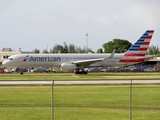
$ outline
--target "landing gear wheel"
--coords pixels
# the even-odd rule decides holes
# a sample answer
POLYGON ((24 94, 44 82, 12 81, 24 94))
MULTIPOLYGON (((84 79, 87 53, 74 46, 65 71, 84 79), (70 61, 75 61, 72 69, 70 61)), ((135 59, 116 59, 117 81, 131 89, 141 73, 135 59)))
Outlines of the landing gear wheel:
POLYGON ((75 74, 83 74, 85 75, 89 72, 87 71, 81 70, 83 71, 76 70, 75 74))
POLYGON ((88 73, 88 71, 83 71, 83 74, 87 75, 88 73))
POLYGON ((75 74, 79 74, 79 70, 76 70, 75 74))
POLYGON ((23 75, 23 72, 20 72, 20 75, 23 75))
POLYGON ((23 69, 20 69, 20 75, 23 75, 23 69))

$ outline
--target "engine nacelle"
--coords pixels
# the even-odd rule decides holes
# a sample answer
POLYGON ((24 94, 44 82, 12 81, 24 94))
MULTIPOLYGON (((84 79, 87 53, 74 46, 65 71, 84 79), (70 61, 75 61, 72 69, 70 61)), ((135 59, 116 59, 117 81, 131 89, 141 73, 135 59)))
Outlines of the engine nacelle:
POLYGON ((62 63, 61 66, 61 71, 66 72, 70 72, 76 70, 76 68, 77 68, 75 64, 67 63, 62 63))

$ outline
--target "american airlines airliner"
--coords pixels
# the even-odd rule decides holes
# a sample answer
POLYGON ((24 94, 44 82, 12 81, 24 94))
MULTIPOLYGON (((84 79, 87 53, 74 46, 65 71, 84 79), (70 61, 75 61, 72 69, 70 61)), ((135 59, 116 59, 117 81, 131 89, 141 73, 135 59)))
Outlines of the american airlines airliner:
POLYGON ((61 71, 66 72, 75 71, 76 74, 87 74, 87 71, 83 70, 86 68, 93 67, 119 67, 124 66, 131 65, 144 62, 149 60, 153 58, 155 56, 150 56, 146 55, 147 50, 149 47, 149 46, 154 30, 147 30, 136 42, 136 43, 129 48, 125 53, 115 54, 115 51, 111 52, 113 53, 108 54, 102 53, 104 54, 18 54, 10 56, 9 58, 2 63, 3 66, 8 67, 21 67, 19 68, 28 67, 53 67, 55 71, 61 71))

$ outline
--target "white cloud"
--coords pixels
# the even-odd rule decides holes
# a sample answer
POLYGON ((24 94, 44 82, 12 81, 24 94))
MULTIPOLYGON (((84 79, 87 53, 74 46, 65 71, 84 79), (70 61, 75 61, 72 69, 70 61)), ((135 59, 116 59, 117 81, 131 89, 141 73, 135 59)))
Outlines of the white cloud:
POLYGON ((159 28, 160 24, 160 16, 159 12, 160 8, 160 1, 149 1, 151 2, 137 4, 133 6, 129 6, 128 8, 125 8, 122 10, 114 12, 112 14, 108 12, 105 13, 105 12, 98 14, 82 14, 78 15, 77 20, 78 20, 84 23, 87 22, 92 22, 95 24, 96 24, 108 27, 114 27, 118 25, 116 24, 124 24, 129 26, 140 27, 140 26, 146 28, 159 28))
POLYGON ((108 15, 109 14, 102 14, 98 16, 95 16, 93 19, 93 23, 95 23, 99 25, 104 25, 106 27, 112 27, 113 25, 113 20, 112 22, 113 17, 108 15))
POLYGON ((124 19, 125 23, 130 24, 130 26, 135 26, 152 28, 156 28, 160 26, 160 16, 159 11, 160 3, 159 1, 155 3, 155 2, 148 3, 136 5, 126 9, 126 11, 122 16, 124 19))

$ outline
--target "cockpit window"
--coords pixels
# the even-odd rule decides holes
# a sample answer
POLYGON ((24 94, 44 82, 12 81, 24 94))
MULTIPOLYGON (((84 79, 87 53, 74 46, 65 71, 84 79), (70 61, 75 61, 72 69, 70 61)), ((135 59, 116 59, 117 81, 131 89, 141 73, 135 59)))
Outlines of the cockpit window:
POLYGON ((13 60, 13 58, 8 58, 8 60, 13 60))

